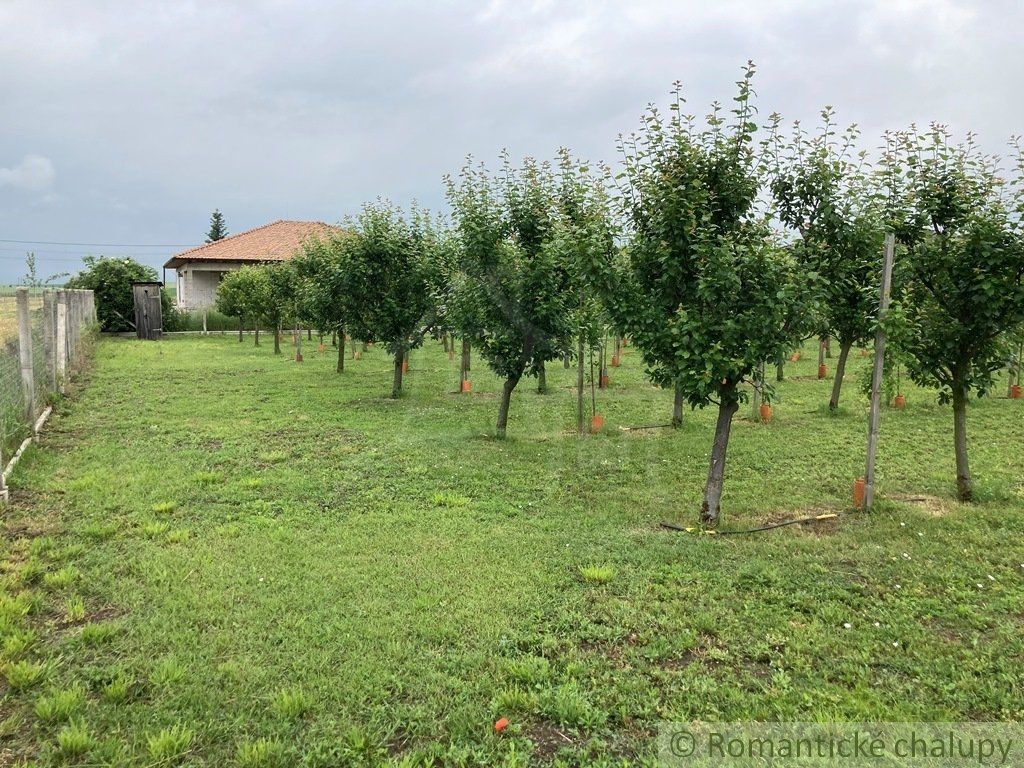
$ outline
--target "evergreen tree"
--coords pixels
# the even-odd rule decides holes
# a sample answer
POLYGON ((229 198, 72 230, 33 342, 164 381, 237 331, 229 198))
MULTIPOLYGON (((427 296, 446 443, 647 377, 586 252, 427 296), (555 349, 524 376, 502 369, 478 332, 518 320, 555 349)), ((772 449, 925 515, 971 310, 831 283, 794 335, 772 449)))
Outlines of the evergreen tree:
POLYGON ((217 209, 211 214, 210 227, 206 237, 206 242, 211 243, 222 239, 228 235, 225 220, 223 214, 217 209))

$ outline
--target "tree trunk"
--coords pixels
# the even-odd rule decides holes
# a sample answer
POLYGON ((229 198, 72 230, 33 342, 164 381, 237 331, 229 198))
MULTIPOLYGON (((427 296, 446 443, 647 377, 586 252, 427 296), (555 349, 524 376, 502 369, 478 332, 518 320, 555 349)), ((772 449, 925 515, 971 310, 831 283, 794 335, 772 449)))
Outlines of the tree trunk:
POLYGON ((402 390, 403 364, 405 357, 406 351, 403 346, 397 350, 394 356, 394 373, 392 394, 392 398, 396 398, 400 397, 402 390))
POLYGON ((567 353, 563 355, 563 368, 567 370, 571 368, 571 355, 567 353))
POLYGON ((547 394, 546 367, 544 361, 540 365, 538 373, 538 386, 537 390, 538 394, 547 394))
POLYGON ((274 354, 281 354, 280 338, 281 340, 282 330, 281 322, 279 319, 275 326, 274 337, 274 354))
POLYGON ((520 375, 506 380, 503 385, 502 398, 498 414, 496 434, 500 438, 505 438, 511 396, 521 377, 520 375))
POLYGON ((819 339, 818 362, 819 367, 825 364, 825 337, 821 336, 819 339))
POLYGON ((449 352, 449 347, 448 338, 447 334, 442 334, 442 338, 443 350, 446 354, 449 352))
POLYGON ((836 365, 834 381, 831 396, 829 403, 829 410, 833 412, 836 411, 839 405, 840 396, 847 359, 852 346, 852 341, 848 342, 841 342, 840 347, 840 354, 836 365))
POLYGON ((312 332, 311 327, 307 329, 307 341, 312 341, 312 332))
POLYGON ((966 412, 968 395, 966 387, 955 376, 953 387, 954 437, 954 444, 956 460, 957 488, 958 500, 965 502, 972 501, 973 491, 968 459, 966 412))
POLYGON ((259 326, 259 322, 257 319, 254 323, 254 346, 259 346, 259 333, 260 331, 259 326))
POLYGON ((240 344, 243 340, 244 320, 241 316, 239 322, 239 336, 238 340, 240 344))
POLYGON ((831 336, 827 335, 824 339, 825 351, 825 356, 828 360, 832 358, 831 341, 831 336))
POLYGON ((723 399, 720 405, 705 492, 700 517, 701 523, 710 527, 717 527, 720 517, 720 508, 728 443, 732 419, 739 407, 733 392, 728 399, 723 399))
POLYGON ((674 389, 674 400, 672 420, 672 427, 677 428, 682 425, 683 417, 684 394, 681 385, 677 384, 674 389))
POLYGON ((340 342, 338 345, 338 354, 336 368, 336 372, 340 373, 344 372, 345 346, 345 335, 343 331, 340 335, 340 342))
POLYGON ((580 435, 586 434, 587 430, 586 425, 585 402, 585 371, 584 366, 585 342, 583 330, 579 330, 578 341, 577 390, 577 409, 578 431, 580 435))
POLYGON ((331 345, 333 346, 337 346, 337 336, 336 332, 332 331, 332 336, 331 345))
POLYGON ((466 338, 462 338, 462 344, 460 366, 460 385, 459 389, 462 393, 464 383, 467 379, 470 368, 470 341, 466 338))
POLYGON ((781 382, 785 380, 785 364, 784 357, 780 356, 777 362, 776 369, 776 381, 781 382))

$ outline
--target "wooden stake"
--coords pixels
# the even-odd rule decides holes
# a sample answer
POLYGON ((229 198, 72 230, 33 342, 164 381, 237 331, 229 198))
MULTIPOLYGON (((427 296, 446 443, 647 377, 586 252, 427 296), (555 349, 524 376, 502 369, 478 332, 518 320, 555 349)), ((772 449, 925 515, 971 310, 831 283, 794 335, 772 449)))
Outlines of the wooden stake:
POLYGON ((753 390, 751 401, 752 403, 752 420, 756 422, 761 421, 760 414, 760 408, 762 401, 762 392, 764 384, 764 373, 765 365, 763 361, 755 367, 754 373, 753 390))
POLYGON ((874 497, 875 463, 879 433, 882 382, 886 340, 884 324, 889 306, 892 269, 893 265, 895 241, 893 233, 887 233, 885 241, 885 247, 881 279, 878 321, 875 338, 875 353, 872 380, 871 396, 863 506, 865 511, 871 512, 874 497))

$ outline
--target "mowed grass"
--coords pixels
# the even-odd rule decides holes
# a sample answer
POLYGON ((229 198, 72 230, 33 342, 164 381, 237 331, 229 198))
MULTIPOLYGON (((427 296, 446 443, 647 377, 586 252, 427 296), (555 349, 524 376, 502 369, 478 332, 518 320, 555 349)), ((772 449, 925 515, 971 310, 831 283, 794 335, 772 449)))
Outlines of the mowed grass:
POLYGON ((492 439, 500 383, 474 358, 473 395, 454 395, 458 369, 434 341, 413 353, 405 398, 389 400, 391 360, 376 347, 335 375, 333 350, 304 342, 305 363, 229 335, 145 342, 112 338, 99 344, 94 366, 47 427, 42 447, 29 452, 13 478, 13 505, 4 512, 0 762, 37 764, 249 766, 426 765, 653 765, 659 720, 955 720, 1024 718, 1024 470, 1024 404, 997 396, 971 403, 969 422, 978 504, 954 503, 951 413, 929 392, 909 387, 907 411, 885 410, 879 459, 879 505, 873 516, 847 514, 853 479, 863 472, 867 404, 856 383, 867 359, 853 353, 842 414, 826 415, 829 381, 816 381, 814 352, 786 368, 771 424, 754 423, 744 406, 734 425, 726 479, 723 528, 735 529, 828 511, 844 512, 839 520, 751 535, 707 536, 667 531, 659 521, 696 522, 715 413, 687 413, 682 429, 620 430, 669 420, 671 396, 644 383, 638 352, 630 348, 597 402, 607 429, 582 439, 573 434, 575 372, 552 363, 546 396, 525 380, 514 397, 507 441, 492 439), (492 725, 502 716, 511 723, 500 735, 492 725))

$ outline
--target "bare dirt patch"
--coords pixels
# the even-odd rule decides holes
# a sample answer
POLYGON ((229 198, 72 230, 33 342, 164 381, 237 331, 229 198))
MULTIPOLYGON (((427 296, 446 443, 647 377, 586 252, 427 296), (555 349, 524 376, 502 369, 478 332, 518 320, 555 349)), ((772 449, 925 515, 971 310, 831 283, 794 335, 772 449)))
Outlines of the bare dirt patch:
POLYGON ((885 497, 891 500, 909 504, 934 517, 943 517, 955 510, 958 504, 952 500, 926 494, 892 494, 885 497))
POLYGON ((534 743, 534 754, 542 760, 549 761, 563 748, 573 746, 576 742, 568 735, 549 722, 538 722, 525 727, 523 734, 534 743))

